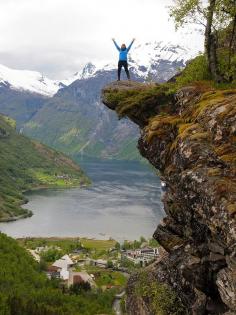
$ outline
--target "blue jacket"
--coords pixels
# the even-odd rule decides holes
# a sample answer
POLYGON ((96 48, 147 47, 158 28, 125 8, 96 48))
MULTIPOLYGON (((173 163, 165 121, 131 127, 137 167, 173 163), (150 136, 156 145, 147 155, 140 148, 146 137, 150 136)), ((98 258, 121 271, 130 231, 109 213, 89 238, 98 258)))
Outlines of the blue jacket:
POLYGON ((122 61, 127 61, 127 56, 130 49, 131 48, 134 41, 134 40, 132 41, 128 47, 129 48, 127 48, 123 50, 122 51, 121 46, 120 48, 114 39, 113 41, 116 47, 119 52, 119 60, 122 61))

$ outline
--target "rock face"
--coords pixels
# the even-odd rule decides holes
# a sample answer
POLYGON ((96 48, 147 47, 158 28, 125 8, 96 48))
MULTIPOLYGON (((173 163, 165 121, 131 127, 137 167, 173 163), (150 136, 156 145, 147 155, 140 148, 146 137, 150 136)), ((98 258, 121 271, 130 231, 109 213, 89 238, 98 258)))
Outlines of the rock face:
MULTIPOLYGON (((141 136, 138 143, 139 151, 160 173, 167 186, 167 191, 163 199, 166 216, 154 233, 154 238, 163 246, 167 253, 163 259, 153 265, 148 274, 151 283, 159 283, 168 287, 179 299, 183 306, 175 311, 164 309, 162 314, 236 314, 236 159, 236 90, 215 90, 207 86, 202 85, 185 87, 175 93, 170 88, 161 86, 149 86, 135 83, 117 82, 105 87, 102 92, 103 102, 110 108, 116 111, 120 117, 128 117, 141 127, 141 136)), ((136 288, 141 285, 138 281, 139 276, 135 275, 129 279, 127 305, 129 314, 159 314, 155 307, 155 301, 158 295, 151 293, 148 298, 143 294, 138 294, 136 288)))

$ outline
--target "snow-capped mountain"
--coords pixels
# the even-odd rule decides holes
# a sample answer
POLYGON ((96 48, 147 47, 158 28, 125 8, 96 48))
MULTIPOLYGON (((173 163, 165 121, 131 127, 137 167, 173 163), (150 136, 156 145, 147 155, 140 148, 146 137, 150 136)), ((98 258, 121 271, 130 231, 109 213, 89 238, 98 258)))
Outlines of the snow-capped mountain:
MULTIPOLYGON (((160 41, 161 42, 152 42, 141 45, 136 46, 130 54, 130 58, 129 63, 130 63, 130 67, 135 74, 144 79, 153 79, 151 80, 156 81, 158 73, 162 72, 162 65, 165 64, 170 66, 179 64, 181 68, 184 67, 187 61, 195 57, 199 53, 196 51, 194 51, 176 44, 169 43, 165 43, 160 41)), ((166 80, 169 78, 167 73, 166 80)))
POLYGON ((50 79, 44 76, 40 73, 35 71, 19 70, 11 69, 5 66, 0 65, 0 86, 7 86, 14 90, 27 91, 33 93, 35 93, 46 96, 53 96, 62 86, 60 82, 50 79))
MULTIPOLYGON (((135 76, 143 80, 164 81, 169 79, 173 74, 174 68, 183 67, 185 66, 187 61, 195 57, 199 53, 199 49, 196 47, 190 49, 183 47, 178 44, 174 44, 170 42, 165 43, 161 41, 157 42, 150 42, 134 46, 131 50, 129 56, 129 66, 131 71, 135 76), (167 71, 168 66, 170 69, 167 71)), ((60 81, 67 86, 76 80, 87 79, 95 76, 103 71, 114 71, 117 67, 117 62, 101 63, 94 64, 89 61, 81 70, 77 72, 70 78, 60 81)))
MULTIPOLYGON (((137 79, 142 81, 149 80, 160 82, 167 80, 177 71, 177 69, 185 66, 186 62, 196 56, 198 52, 196 49, 191 49, 185 48, 177 44, 170 43, 166 43, 159 41, 161 42, 151 42, 132 47, 129 56, 129 66, 134 79, 137 79)), ((52 80, 46 77, 42 74, 36 71, 20 70, 11 69, 0 64, 0 86, 6 86, 14 90, 25 91, 51 97, 57 93, 59 89, 69 85, 75 81, 91 78, 104 71, 106 72, 113 71, 117 68, 117 60, 113 62, 100 62, 94 64, 90 62, 86 64, 77 72, 71 77, 64 80, 52 80)))
MULTIPOLYGON (((125 120, 118 121, 116 115, 101 104, 100 93, 103 86, 117 78, 117 66, 118 52, 114 50, 115 62, 88 63, 79 71, 69 78, 60 82, 48 79, 38 72, 13 70, 0 65, 0 112, 13 118, 17 121, 17 128, 25 134, 64 152, 76 156, 82 153, 90 156, 124 158, 128 159, 137 156, 135 152, 136 140, 138 136, 138 131, 135 126, 125 120)), ((141 81, 148 81, 163 82, 172 77, 180 68, 185 66, 186 61, 194 57, 198 52, 169 43, 155 42, 132 47, 129 56, 129 64, 131 75, 131 79, 141 81)), ((124 70, 122 72, 123 78, 125 78, 124 70)))

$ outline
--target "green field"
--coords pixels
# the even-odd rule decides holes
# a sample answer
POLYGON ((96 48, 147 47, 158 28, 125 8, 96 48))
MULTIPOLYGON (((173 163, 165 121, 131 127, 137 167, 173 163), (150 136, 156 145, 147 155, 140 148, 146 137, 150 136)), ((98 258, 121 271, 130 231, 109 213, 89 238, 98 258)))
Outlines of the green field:
POLYGON ((85 248, 90 249, 94 249, 102 251, 104 250, 108 250, 115 247, 115 246, 117 242, 114 240, 99 240, 83 238, 79 240, 82 242, 81 243, 85 248))
POLYGON ((122 272, 105 269, 100 268, 95 266, 85 266, 85 270, 90 274, 93 274, 95 277, 95 281, 98 287, 111 286, 119 287, 120 288, 125 287, 125 286, 127 282, 127 278, 122 272))
POLYGON ((66 251, 70 251, 74 249, 82 247, 89 250, 95 249, 99 251, 106 251, 112 248, 118 243, 114 240, 99 240, 86 238, 72 237, 65 237, 61 238, 59 237, 39 238, 29 237, 27 238, 19 238, 18 241, 20 244, 28 248, 33 249, 40 246, 55 246, 59 247, 63 250, 66 251))

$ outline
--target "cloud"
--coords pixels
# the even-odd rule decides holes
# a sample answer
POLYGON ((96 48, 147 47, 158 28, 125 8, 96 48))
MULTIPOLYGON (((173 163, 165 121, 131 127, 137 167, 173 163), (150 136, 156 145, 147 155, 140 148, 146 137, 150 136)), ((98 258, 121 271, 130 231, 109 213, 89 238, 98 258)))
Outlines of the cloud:
POLYGON ((113 36, 120 42, 128 42, 135 36, 138 43, 154 40, 172 40, 176 37, 173 22, 169 20, 167 5, 171 3, 171 0, 119 0, 119 2, 112 0, 9 0, 0 0, 0 63, 21 69, 25 68, 40 71, 51 77, 62 78, 67 75, 76 72, 85 62, 92 61, 111 60, 117 56, 110 40, 113 36))

